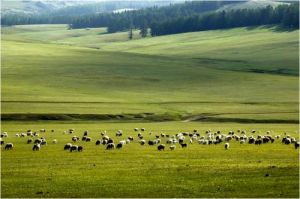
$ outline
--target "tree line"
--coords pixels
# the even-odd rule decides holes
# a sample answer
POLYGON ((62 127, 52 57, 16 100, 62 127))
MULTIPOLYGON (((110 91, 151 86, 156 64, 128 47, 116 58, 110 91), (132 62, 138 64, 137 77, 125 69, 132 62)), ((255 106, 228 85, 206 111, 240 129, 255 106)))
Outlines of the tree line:
POLYGON ((2 25, 33 24, 69 24, 70 28, 80 28, 107 27, 108 32, 112 33, 120 31, 129 31, 129 37, 132 38, 132 29, 140 29, 140 33, 142 37, 147 36, 149 28, 152 36, 156 36, 168 34, 172 34, 195 31, 230 28, 248 26, 275 24, 280 24, 286 27, 293 28, 299 28, 299 3, 293 3, 281 5, 274 8, 271 5, 263 8, 216 11, 225 5, 238 3, 235 1, 191 1, 189 2, 174 4, 167 6, 146 8, 133 11, 127 11, 119 13, 106 13, 83 15, 64 15, 52 13, 40 15, 35 15, 17 14, 8 16, 3 15, 1 19, 2 25))
POLYGON ((182 33, 187 32, 220 29, 239 27, 250 26, 264 25, 271 24, 279 24, 285 27, 290 28, 299 28, 299 4, 291 4, 289 5, 280 5, 275 8, 268 6, 264 8, 252 9, 245 9, 225 11, 210 13, 201 16, 197 15, 192 16, 188 17, 179 17, 175 19, 166 20, 162 22, 155 22, 150 25, 151 31, 151 35, 154 36, 170 34, 182 33))

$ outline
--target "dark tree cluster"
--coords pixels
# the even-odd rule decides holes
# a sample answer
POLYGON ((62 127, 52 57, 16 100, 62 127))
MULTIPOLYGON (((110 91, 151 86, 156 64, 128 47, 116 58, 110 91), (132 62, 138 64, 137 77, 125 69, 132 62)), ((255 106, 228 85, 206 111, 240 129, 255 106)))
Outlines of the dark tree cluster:
POLYGON ((114 13, 83 16, 76 18, 71 22, 71 27, 74 28, 99 27, 107 27, 109 33, 117 32, 119 31, 130 30, 130 28, 139 28, 141 31, 141 36, 146 35, 147 29, 150 24, 160 22, 168 19, 169 20, 179 17, 186 17, 191 16, 195 14, 202 14, 209 11, 215 10, 227 4, 236 3, 236 1, 193 1, 191 2, 186 2, 182 4, 172 4, 168 6, 160 7, 154 7, 148 8, 132 11, 127 11, 120 13, 114 13))
POLYGON ((196 15, 188 17, 180 17, 173 19, 166 20, 162 22, 155 22, 150 25, 151 31, 151 35, 154 36, 180 33, 196 31, 201 31, 208 30, 229 28, 251 26, 274 24, 279 24, 285 27, 290 28, 299 28, 299 4, 292 4, 288 5, 280 5, 275 8, 268 6, 264 8, 252 9, 245 9, 225 11, 209 13, 201 16, 200 15, 196 15))

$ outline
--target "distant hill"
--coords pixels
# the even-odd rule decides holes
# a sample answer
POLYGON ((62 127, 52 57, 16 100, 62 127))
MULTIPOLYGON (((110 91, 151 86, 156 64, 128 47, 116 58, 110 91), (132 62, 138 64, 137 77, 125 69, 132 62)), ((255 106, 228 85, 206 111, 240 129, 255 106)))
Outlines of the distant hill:
POLYGON ((59 15, 79 15, 96 13, 111 12, 123 9, 132 10, 149 7, 158 6, 158 7, 168 5, 171 3, 177 3, 185 1, 183 0, 179 0, 171 1, 173 0, 159 1, 160 0, 154 1, 149 0, 143 1, 118 1, 96 0, 88 0, 84 1, 74 0, 70 1, 66 0, 53 0, 55 1, 47 0, 16 0, 12 1, 8 0, 3 0, 2 5, 1 12, 6 15, 9 14, 40 14, 51 13, 59 15))
POLYGON ((235 4, 231 4, 225 5, 221 8, 217 10, 220 11, 227 10, 242 9, 249 9, 262 8, 268 6, 270 6, 275 7, 279 5, 290 4, 285 2, 280 2, 272 0, 250 0, 248 1, 244 1, 236 2, 235 4))

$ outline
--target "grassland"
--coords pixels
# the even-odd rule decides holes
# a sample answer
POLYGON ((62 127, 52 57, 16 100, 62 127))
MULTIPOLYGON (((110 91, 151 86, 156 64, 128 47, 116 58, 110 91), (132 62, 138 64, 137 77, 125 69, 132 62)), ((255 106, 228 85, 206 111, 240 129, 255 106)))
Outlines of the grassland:
POLYGON ((146 127, 145 140, 154 139, 156 135, 162 133, 173 134, 183 131, 191 131, 197 128, 201 135, 205 135, 204 131, 209 129, 213 131, 220 130, 225 133, 231 130, 243 129, 247 131, 249 136, 252 129, 259 131, 253 135, 263 134, 268 130, 272 131, 271 135, 283 135, 283 131, 292 136, 298 136, 298 126, 289 124, 250 124, 220 123, 170 122, 154 123, 76 122, 31 122, 27 123, 21 122, 5 122, 1 130, 10 132, 6 142, 12 141, 16 148, 12 151, 2 151, 2 180, 1 185, 3 197, 119 197, 241 197, 299 197, 299 165, 298 161, 299 151, 294 149, 293 146, 281 144, 281 140, 276 140, 274 144, 267 144, 260 146, 246 144, 242 145, 234 141, 230 142, 230 150, 225 151, 222 145, 206 146, 195 143, 190 145, 185 149, 178 148, 174 151, 167 150, 162 152, 157 151, 156 146, 140 146, 137 140, 130 144, 124 146, 123 150, 106 151, 104 146, 95 146, 95 140, 101 137, 99 132, 106 130, 109 136, 113 137, 115 141, 123 139, 130 135, 136 138, 137 133, 132 132, 134 127, 146 127), (27 138, 17 138, 13 134, 31 129, 35 131, 45 127, 48 131, 39 135, 46 137, 49 143, 38 152, 31 152, 32 145, 26 144, 27 138), (72 135, 62 134, 70 128, 75 128, 75 135, 81 136, 84 130, 89 130, 94 142, 86 143, 79 141, 78 145, 83 145, 85 150, 81 153, 72 153, 63 150, 64 144, 71 141, 72 135), (123 137, 115 138, 115 132, 121 128, 124 133, 123 137), (52 144, 51 139, 58 139, 58 144, 52 144), (55 129, 54 133, 50 133, 50 129, 55 129))
POLYGON ((140 146, 133 131, 134 127, 144 127, 148 130, 144 134, 146 140, 154 139, 154 135, 164 132, 171 134, 198 129, 203 136, 206 129, 219 130, 227 134, 229 130, 245 129, 248 133, 255 128, 261 136, 269 129, 272 136, 286 133, 299 139, 299 84, 298 53, 299 31, 283 31, 275 27, 260 27, 198 32, 141 39, 135 30, 135 38, 129 42, 126 32, 107 34, 105 28, 68 30, 66 25, 35 25, 7 27, 2 28, 2 77, 1 94, 2 122, 1 131, 7 131, 9 135, 4 142, 14 142, 15 148, 11 151, 2 150, 1 159, 1 197, 140 197, 266 197, 270 198, 285 197, 299 198, 299 151, 276 140, 274 144, 267 144, 260 146, 230 142, 230 150, 225 151, 223 145, 206 146, 193 143, 186 150, 179 147, 174 151, 158 152, 156 147, 140 146), (70 128, 76 128, 76 135, 81 136, 84 130, 89 130, 94 142, 88 143, 79 142, 85 147, 83 153, 71 153, 63 150, 64 144, 71 141, 71 136, 62 133, 70 128), (105 130, 117 141, 131 135, 135 137, 134 142, 125 146, 122 150, 106 151, 104 146, 95 147, 95 140, 101 137, 98 133, 105 130), (18 138, 13 135, 31 129, 35 131, 43 128, 48 130, 43 135, 50 143, 38 152, 32 152, 32 145, 26 144, 27 138, 18 138), (123 138, 115 138, 115 132, 121 128, 124 132, 123 138), (59 144, 52 144, 51 139, 57 139, 59 144), (64 120, 66 121, 45 121, 50 119, 64 120), (49 129, 55 129, 55 133, 50 133, 49 129))
POLYGON ((178 114, 184 116, 206 114, 235 114, 242 119, 246 114, 253 115, 259 113, 264 120, 268 118, 298 120, 298 35, 299 31, 284 32, 277 31, 275 27, 240 28, 229 30, 200 32, 141 39, 137 35, 134 40, 128 41, 126 33, 105 34, 105 29, 89 29, 69 30, 63 25, 40 25, 36 26, 19 26, 3 28, 2 51, 2 113, 41 113, 64 114, 68 113, 91 114, 120 114, 141 113, 178 114))

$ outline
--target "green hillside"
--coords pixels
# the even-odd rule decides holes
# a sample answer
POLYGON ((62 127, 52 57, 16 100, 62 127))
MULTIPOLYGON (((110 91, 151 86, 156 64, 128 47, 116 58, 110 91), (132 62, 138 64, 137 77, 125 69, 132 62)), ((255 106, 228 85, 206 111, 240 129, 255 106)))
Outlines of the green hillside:
POLYGON ((134 40, 128 41, 127 32, 110 34, 106 34, 104 29, 85 29, 69 30, 63 25, 40 25, 36 26, 16 26, 2 29, 2 113, 35 113, 52 114, 72 113, 113 114, 136 113, 176 114, 189 116, 202 115, 218 115, 218 117, 227 117, 229 113, 236 118, 298 120, 298 62, 298 53, 299 31, 281 31, 274 27, 239 28, 235 29, 198 32, 150 38, 140 39, 136 30, 134 40))

